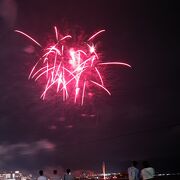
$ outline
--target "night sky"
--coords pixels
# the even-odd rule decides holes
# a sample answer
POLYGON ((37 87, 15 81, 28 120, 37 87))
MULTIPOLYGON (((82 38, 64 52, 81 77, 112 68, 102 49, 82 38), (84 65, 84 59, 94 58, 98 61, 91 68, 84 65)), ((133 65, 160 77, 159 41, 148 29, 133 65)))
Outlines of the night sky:
POLYGON ((177 171, 180 167, 180 130, 178 102, 179 95, 178 88, 178 76, 179 64, 178 53, 179 47, 178 42, 179 6, 171 1, 124 1, 112 0, 107 1, 101 0, 97 1, 93 0, 79 1, 68 0, 64 1, 56 0, 34 0, 28 1, 0 0, 0 128, 0 169, 17 169, 36 170, 41 168, 56 167, 69 168, 73 170, 82 169, 89 169, 101 171, 102 162, 105 161, 108 172, 126 170, 131 160, 149 160, 156 171, 177 171), (94 89, 96 95, 93 100, 86 102, 85 107, 79 107, 69 103, 63 103, 56 95, 50 96, 44 101, 39 98, 44 87, 33 81, 27 79, 32 67, 38 58, 40 49, 30 41, 13 31, 15 29, 19 29, 31 35, 40 42, 44 42, 53 32, 54 24, 62 31, 68 27, 83 31, 89 36, 99 29, 107 29, 100 39, 104 62, 116 60, 131 64, 132 69, 115 67, 109 67, 104 70, 105 82, 112 93, 111 97, 102 91, 94 89))

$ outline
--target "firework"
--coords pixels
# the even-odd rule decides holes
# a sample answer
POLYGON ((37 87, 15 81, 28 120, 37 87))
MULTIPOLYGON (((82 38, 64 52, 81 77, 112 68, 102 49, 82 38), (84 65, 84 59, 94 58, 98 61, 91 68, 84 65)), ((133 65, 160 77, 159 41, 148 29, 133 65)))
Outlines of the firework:
POLYGON ((100 66, 113 65, 119 65, 124 66, 131 67, 129 64, 121 62, 102 62, 96 49, 96 46, 93 42, 95 38, 106 30, 101 30, 97 32, 88 38, 86 42, 83 41, 79 42, 74 42, 72 36, 68 34, 63 36, 58 30, 57 27, 54 27, 54 31, 55 33, 53 42, 49 43, 45 48, 38 42, 30 36, 23 32, 15 29, 15 32, 19 33, 28 38, 41 48, 43 53, 37 63, 33 66, 31 71, 29 75, 29 79, 33 79, 36 81, 45 81, 45 87, 41 95, 41 98, 44 99, 50 89, 55 89, 57 93, 60 93, 64 102, 68 99, 73 99, 74 103, 79 103, 77 104, 83 105, 85 99, 88 94, 90 87, 96 88, 94 87, 100 88, 106 92, 111 95, 110 91, 105 87, 102 76, 100 70, 100 66))

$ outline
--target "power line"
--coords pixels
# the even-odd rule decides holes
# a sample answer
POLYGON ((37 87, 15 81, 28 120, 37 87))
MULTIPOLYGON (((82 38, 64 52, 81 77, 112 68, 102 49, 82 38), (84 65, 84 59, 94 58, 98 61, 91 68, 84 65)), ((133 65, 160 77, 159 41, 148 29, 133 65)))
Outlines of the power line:
POLYGON ((130 136, 144 133, 151 133, 164 130, 171 128, 173 128, 177 126, 180 126, 180 123, 175 123, 177 124, 171 124, 158 127, 157 127, 146 129, 135 131, 130 132, 122 133, 116 136, 112 136, 106 137, 101 138, 87 141, 82 140, 84 141, 82 141, 71 143, 69 144, 74 145, 83 145, 91 143, 100 143, 116 140, 126 136, 130 136))

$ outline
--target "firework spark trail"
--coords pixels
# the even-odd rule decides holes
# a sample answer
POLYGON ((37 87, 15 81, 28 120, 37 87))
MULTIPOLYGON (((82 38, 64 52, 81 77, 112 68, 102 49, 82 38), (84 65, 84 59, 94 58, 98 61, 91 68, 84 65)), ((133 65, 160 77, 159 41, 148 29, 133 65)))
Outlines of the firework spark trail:
POLYGON ((14 30, 14 31, 19 33, 27 37, 39 46, 42 47, 41 44, 40 44, 34 39, 30 36, 23 32, 18 30, 14 30))
POLYGON ((100 73, 98 69, 97 68, 96 66, 95 69, 100 79, 102 87, 103 85, 104 87, 104 83, 100 73))
POLYGON ((99 31, 90 37, 88 40, 89 41, 96 37, 97 35, 103 32, 105 32, 105 30, 101 30, 99 31))
POLYGON ((59 40, 58 35, 58 31, 56 26, 54 26, 55 34, 57 42, 58 42, 58 38, 59 40))
MULTIPOLYGON (((80 45, 79 43, 75 42, 76 46, 73 45, 72 40, 73 40, 71 35, 62 36, 59 32, 56 26, 54 26, 55 37, 55 41, 46 47, 42 49, 44 52, 41 57, 33 67, 29 75, 29 79, 39 80, 46 81, 44 90, 41 96, 42 99, 45 99, 47 93, 52 87, 56 87, 56 93, 62 92, 62 96, 63 102, 74 95, 74 103, 84 104, 84 100, 88 91, 92 85, 96 86, 102 89, 111 95, 110 91, 105 87, 102 76, 100 70, 100 66, 109 65, 119 65, 128 67, 132 67, 129 64, 121 62, 101 62, 97 52, 95 46, 92 41, 100 34, 106 30, 101 30, 92 35, 87 41, 89 43, 80 42, 84 45, 80 45)), ((25 36, 39 46, 41 47, 43 46, 30 36, 23 32, 18 30, 14 31, 25 36)))
POLYGON ((100 63, 97 65, 120 65, 127 66, 131 68, 131 66, 129 64, 120 62, 107 62, 105 63, 100 63))
POLYGON ((86 85, 86 81, 84 81, 83 89, 81 102, 81 107, 83 104, 84 100, 84 96, 86 85))

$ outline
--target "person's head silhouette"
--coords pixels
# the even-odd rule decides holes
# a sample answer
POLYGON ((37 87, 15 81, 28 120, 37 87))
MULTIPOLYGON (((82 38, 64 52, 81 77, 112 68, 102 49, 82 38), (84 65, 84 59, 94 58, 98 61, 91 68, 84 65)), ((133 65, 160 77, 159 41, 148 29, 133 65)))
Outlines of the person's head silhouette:
POLYGON ((40 170, 39 173, 40 176, 43 176, 43 170, 40 170))
POLYGON ((70 171, 72 170, 68 169, 66 170, 67 174, 70 174, 72 172, 70 171))
POLYGON ((150 167, 149 162, 147 161, 143 161, 142 164, 144 168, 146 168, 150 167))
POLYGON ((133 161, 131 162, 132 166, 136 167, 138 163, 136 162, 138 161, 133 161))
POLYGON ((57 175, 57 170, 53 170, 53 174, 57 175))

